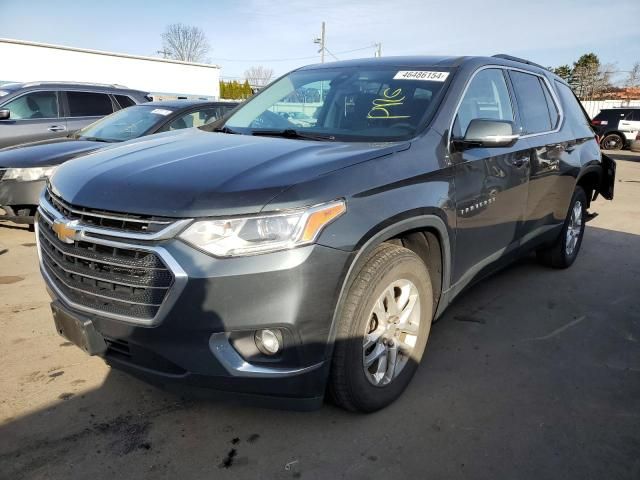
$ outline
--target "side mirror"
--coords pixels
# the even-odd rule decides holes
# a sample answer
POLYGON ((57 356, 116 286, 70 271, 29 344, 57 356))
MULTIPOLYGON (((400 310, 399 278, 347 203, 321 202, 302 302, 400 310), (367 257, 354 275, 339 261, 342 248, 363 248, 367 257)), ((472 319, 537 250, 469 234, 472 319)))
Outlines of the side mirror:
POLYGON ((463 148, 480 147, 509 147, 515 144, 519 136, 514 130, 514 126, 513 122, 504 120, 478 119, 473 119, 469 124, 466 132, 463 138, 455 141, 463 148))
POLYGON ((7 109, 0 109, 0 120, 6 120, 10 118, 10 111, 7 109))

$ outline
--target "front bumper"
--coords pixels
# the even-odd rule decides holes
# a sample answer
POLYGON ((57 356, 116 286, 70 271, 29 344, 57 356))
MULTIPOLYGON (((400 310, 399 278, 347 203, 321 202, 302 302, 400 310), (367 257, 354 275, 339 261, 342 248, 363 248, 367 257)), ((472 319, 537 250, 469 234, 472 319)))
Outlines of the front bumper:
POLYGON ((195 250, 177 239, 155 242, 181 268, 181 290, 152 326, 145 326, 81 310, 73 307, 42 269, 49 292, 57 306, 76 317, 89 319, 97 332, 105 338, 108 348, 102 355, 113 366, 160 383, 183 383, 233 392, 292 398, 321 399, 324 393, 327 373, 331 324, 340 287, 351 257, 348 252, 317 245, 313 245, 286 251, 240 258, 217 259, 195 250), (243 345, 256 329, 281 328, 284 333, 284 351, 276 359, 249 355, 243 345))
POLYGON ((11 221, 17 223, 34 224, 34 213, 39 201, 40 195, 45 186, 45 180, 26 181, 4 180, 0 180, 0 207, 5 213, 0 215, 0 221, 11 221), (23 210, 29 213, 21 214, 23 210))

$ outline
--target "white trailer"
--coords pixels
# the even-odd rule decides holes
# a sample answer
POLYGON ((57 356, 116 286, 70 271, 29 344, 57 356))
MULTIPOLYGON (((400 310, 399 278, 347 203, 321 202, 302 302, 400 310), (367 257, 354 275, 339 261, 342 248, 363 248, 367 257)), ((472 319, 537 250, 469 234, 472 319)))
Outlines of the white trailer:
POLYGON ((219 99, 219 87, 220 67, 216 65, 197 63, 76 48, 18 40, 0 38, 0 82, 62 81, 85 82, 107 84, 117 84, 151 93, 155 97, 177 97, 219 99))

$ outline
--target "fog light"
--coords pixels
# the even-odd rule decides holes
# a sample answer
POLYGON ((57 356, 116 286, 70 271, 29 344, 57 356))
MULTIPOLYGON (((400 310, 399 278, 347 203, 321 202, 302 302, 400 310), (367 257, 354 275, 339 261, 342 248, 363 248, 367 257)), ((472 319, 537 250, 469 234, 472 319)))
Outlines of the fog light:
POLYGON ((277 354, 282 347, 282 333, 278 330, 265 329, 256 331, 255 336, 255 342, 257 347, 261 353, 271 356, 277 354))

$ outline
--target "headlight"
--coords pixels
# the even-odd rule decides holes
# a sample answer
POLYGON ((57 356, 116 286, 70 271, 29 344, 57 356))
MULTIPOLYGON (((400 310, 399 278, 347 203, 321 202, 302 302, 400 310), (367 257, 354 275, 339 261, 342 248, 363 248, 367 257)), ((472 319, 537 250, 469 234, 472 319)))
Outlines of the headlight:
POLYGON ((217 256, 226 257, 248 255, 292 248, 301 245, 312 243, 317 237, 323 228, 346 211, 345 201, 340 200, 305 209, 257 216, 197 221, 188 227, 180 236, 182 240, 204 251, 217 256))
POLYGON ((45 167, 21 168, 11 168, 7 169, 3 177, 4 180, 31 181, 48 178, 53 174, 57 166, 49 166, 45 167))

